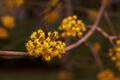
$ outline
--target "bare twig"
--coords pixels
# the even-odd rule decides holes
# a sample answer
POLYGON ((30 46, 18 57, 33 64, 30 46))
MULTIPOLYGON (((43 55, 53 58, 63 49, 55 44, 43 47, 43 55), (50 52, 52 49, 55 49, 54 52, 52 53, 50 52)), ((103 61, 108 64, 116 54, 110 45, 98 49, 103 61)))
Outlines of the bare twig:
POLYGON ((98 27, 95 29, 103 35, 103 36, 112 40, 117 38, 117 36, 112 36, 107 33, 102 29, 99 27, 98 27))
POLYGON ((12 51, 0 51, 0 56, 27 56, 27 53, 26 52, 22 52, 12 51))
POLYGON ((107 33, 100 28, 98 26, 96 29, 100 34, 101 32, 101 35, 105 37, 105 38, 109 40, 109 41, 114 47, 114 43, 113 40, 117 39, 119 37, 117 36, 112 36, 107 33))
MULTIPOLYGON (((97 27, 96 30, 98 32, 107 39, 108 39, 110 43, 114 46, 114 44, 113 40, 117 39, 119 36, 114 36, 110 35, 102 29, 99 27, 97 27)), ((91 28, 89 25, 88 28, 91 28)))

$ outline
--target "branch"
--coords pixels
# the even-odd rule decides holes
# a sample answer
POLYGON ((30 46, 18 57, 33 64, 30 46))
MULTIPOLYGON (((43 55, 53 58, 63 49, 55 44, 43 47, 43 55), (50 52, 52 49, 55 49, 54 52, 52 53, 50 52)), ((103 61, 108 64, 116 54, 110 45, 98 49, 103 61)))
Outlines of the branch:
POLYGON ((101 32, 101 35, 105 37, 105 38, 109 40, 109 41, 114 47, 114 43, 113 40, 117 39, 119 37, 117 36, 112 36, 107 33, 100 28, 98 26, 96 29, 100 34, 101 32))
POLYGON ((27 56, 27 53, 23 52, 11 51, 0 51, 0 56, 27 56))
MULTIPOLYGON (((98 32, 107 39, 108 39, 111 44, 114 45, 113 40, 117 39, 119 36, 114 36, 110 35, 102 29, 99 27, 97 27, 96 30, 98 32)), ((91 28, 89 25, 88 28, 91 28)))

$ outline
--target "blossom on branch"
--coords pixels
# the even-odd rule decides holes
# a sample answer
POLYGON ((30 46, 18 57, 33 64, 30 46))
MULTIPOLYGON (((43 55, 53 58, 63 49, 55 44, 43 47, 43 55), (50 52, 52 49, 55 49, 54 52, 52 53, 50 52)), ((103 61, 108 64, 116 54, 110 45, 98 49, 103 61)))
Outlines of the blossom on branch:
POLYGON ((35 33, 34 31, 30 37, 30 41, 29 39, 27 43, 26 42, 26 46, 28 53, 28 55, 36 57, 42 56, 41 57, 44 59, 42 60, 49 61, 54 58, 56 57, 60 57, 59 58, 65 53, 64 49, 65 47, 65 43, 61 41, 58 40, 59 36, 58 37, 58 33, 59 32, 55 31, 52 33, 53 32, 48 32, 47 34, 41 29, 37 30, 35 33))

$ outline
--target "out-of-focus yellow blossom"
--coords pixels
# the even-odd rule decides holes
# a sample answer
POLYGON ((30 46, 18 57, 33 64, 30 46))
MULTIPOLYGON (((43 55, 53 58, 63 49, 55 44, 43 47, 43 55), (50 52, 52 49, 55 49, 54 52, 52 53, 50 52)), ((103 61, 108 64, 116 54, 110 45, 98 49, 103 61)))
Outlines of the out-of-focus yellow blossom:
POLYGON ((56 21, 59 17, 59 12, 56 10, 53 11, 47 14, 44 18, 44 20, 48 23, 52 23, 56 21))
POLYGON ((34 31, 30 37, 30 41, 29 39, 27 43, 26 42, 26 46, 28 53, 28 55, 32 56, 37 57, 41 56, 45 61, 49 61, 54 58, 56 57, 60 57, 59 58, 65 53, 64 49, 65 47, 65 43, 61 41, 58 40, 59 36, 58 37, 58 32, 56 32, 56 31, 52 33, 50 32, 49 31, 46 35, 45 32, 42 32, 44 31, 40 29, 38 30, 35 32, 34 31))
POLYGON ((0 27, 0 39, 4 39, 8 38, 9 33, 8 35, 8 33, 4 28, 0 27))
POLYGON ((59 28, 59 29, 63 31, 61 35, 63 37, 67 36, 78 37, 82 37, 84 32, 86 31, 86 29, 85 25, 82 21, 77 19, 77 16, 70 16, 66 18, 62 21, 62 23, 59 28))
POLYGON ((112 71, 108 69, 109 70, 105 70, 99 73, 98 72, 97 79, 98 80, 119 80, 114 74, 112 71))
POLYGON ((97 16, 98 12, 99 11, 93 10, 88 10, 87 13, 89 18, 93 20, 95 20, 97 16))
POLYGON ((2 24, 7 28, 13 28, 15 25, 15 21, 14 17, 9 15, 4 15, 6 16, 2 16, 1 19, 2 24))
POLYGON ((118 39, 117 41, 116 39, 116 44, 113 48, 109 49, 109 55, 114 62, 115 62, 116 67, 120 70, 120 39, 118 39))
POLYGON ((7 10, 12 11, 21 6, 24 2, 24 0, 5 0, 5 8, 6 6, 7 10))

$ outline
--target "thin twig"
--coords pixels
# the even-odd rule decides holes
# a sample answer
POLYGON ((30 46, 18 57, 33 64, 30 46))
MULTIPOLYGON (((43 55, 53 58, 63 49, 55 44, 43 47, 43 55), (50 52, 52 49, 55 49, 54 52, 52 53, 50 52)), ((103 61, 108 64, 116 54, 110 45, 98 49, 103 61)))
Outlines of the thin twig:
POLYGON ((100 28, 98 26, 96 29, 100 34, 101 32, 102 37, 103 36, 107 39, 108 39, 110 43, 114 46, 115 45, 113 41, 114 40, 118 38, 118 36, 112 36, 107 33, 100 28))
POLYGON ((26 52, 22 52, 12 51, 0 51, 0 56, 27 56, 27 53, 26 52))
MULTIPOLYGON (((108 39, 110 43, 114 46, 114 44, 113 40, 117 39, 119 36, 114 36, 110 35, 102 29, 99 27, 97 27, 96 30, 98 32, 107 39, 108 39)), ((89 25, 88 28, 91 28, 89 25)))

